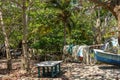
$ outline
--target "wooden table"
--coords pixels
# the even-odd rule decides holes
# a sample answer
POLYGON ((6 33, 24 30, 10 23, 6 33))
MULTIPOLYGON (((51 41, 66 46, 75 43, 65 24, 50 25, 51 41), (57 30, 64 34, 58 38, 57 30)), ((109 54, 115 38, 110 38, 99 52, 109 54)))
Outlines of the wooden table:
POLYGON ((60 73, 61 69, 61 65, 59 64, 63 61, 45 61, 43 62, 37 63, 36 65, 38 69, 38 77, 40 77, 41 76, 40 71, 41 69, 42 71, 42 76, 46 76, 47 78, 47 76, 54 77, 59 73, 60 73))

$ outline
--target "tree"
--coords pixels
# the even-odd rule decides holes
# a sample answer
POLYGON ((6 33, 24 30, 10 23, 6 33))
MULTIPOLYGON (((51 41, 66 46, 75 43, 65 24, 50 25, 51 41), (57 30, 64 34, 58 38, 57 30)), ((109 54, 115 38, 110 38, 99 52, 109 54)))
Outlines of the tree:
POLYGON ((28 32, 28 18, 27 11, 29 11, 29 6, 30 8, 33 2, 30 0, 21 0, 23 1, 10 0, 11 1, 14 3, 16 3, 18 8, 21 8, 22 12, 22 19, 23 25, 22 23, 23 27, 22 30, 23 28, 23 32, 22 45, 22 51, 23 55, 22 60, 22 69, 28 71, 29 71, 30 66, 29 63, 30 62, 29 59, 27 48, 27 41, 28 35, 27 37, 28 33, 27 30, 28 32))
POLYGON ((96 4, 99 4, 96 6, 101 6, 106 9, 110 11, 115 17, 117 21, 118 25, 118 41, 120 45, 120 0, 88 0, 96 4))
POLYGON ((71 10, 71 5, 70 4, 72 0, 49 0, 48 2, 50 3, 51 7, 56 9, 60 10, 58 14, 58 19, 62 21, 64 25, 64 45, 66 45, 66 31, 67 33, 66 28, 68 28, 69 22, 70 22, 71 10))
POLYGON ((0 26, 2 29, 3 34, 4 36, 4 40, 6 52, 7 58, 7 66, 8 70, 11 70, 12 68, 11 60, 10 49, 8 37, 8 35, 7 35, 4 23, 2 15, 2 11, 0 9, 0 26))
POLYGON ((27 8, 26 4, 26 0, 23 0, 22 3, 23 8, 22 6, 23 15, 22 13, 23 17, 22 16, 23 24, 23 38, 22 43, 23 57, 22 61, 23 63, 23 67, 21 67, 25 70, 29 71, 29 66, 30 68, 29 63, 28 55, 27 48, 27 33, 28 35, 27 31, 27 27, 28 29, 27 24, 27 16, 26 12, 27 8))
POLYGON ((98 10, 93 11, 95 12, 95 15, 96 15, 96 22, 95 22, 95 26, 93 27, 94 33, 95 35, 94 35, 95 44, 101 44, 102 40, 104 34, 103 34, 106 29, 106 26, 108 26, 107 23, 108 20, 106 20, 107 17, 109 16, 107 15, 109 13, 103 9, 100 8, 97 8, 98 10), (104 23, 104 22, 106 22, 104 23), (105 20, 104 19, 105 19, 105 20), (103 25, 104 24, 104 25, 103 25), (103 30, 104 29, 104 30, 103 30))

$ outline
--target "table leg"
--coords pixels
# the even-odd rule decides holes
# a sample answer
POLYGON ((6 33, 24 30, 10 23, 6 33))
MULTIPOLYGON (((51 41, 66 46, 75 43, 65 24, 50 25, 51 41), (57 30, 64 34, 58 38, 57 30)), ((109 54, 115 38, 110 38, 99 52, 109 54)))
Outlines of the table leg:
POLYGON ((38 67, 38 76, 40 79, 40 67, 38 67))
POLYGON ((45 67, 43 67, 43 71, 42 75, 45 76, 45 67))
POLYGON ((61 69, 60 63, 58 65, 59 67, 58 68, 60 73, 61 69))
POLYGON ((55 67, 51 67, 51 77, 54 77, 54 69, 53 68, 55 67))
POLYGON ((55 65, 55 73, 57 73, 58 72, 57 67, 57 65, 55 65))
POLYGON ((47 73, 49 73, 49 67, 47 67, 47 73))
POLYGON ((47 67, 47 76, 51 75, 50 74, 49 71, 49 67, 47 67))

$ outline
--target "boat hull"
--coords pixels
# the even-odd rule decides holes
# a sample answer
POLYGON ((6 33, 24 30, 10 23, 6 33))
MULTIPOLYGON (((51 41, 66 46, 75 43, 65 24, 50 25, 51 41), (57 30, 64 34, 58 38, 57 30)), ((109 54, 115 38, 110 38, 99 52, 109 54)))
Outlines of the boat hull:
POLYGON ((96 60, 102 62, 114 65, 116 65, 120 66, 120 54, 116 54, 107 52, 102 51, 104 50, 94 49, 95 57, 96 60))

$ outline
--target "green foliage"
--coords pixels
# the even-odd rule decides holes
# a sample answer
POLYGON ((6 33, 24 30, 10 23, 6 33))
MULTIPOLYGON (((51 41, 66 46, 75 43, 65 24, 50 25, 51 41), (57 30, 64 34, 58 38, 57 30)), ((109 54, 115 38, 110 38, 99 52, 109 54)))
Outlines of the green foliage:
MULTIPOLYGON (((79 5, 78 0, 44 0, 46 1, 38 0, 33 0, 33 2, 31 6, 27 9, 28 21, 28 41, 30 41, 32 43, 29 45, 37 49, 41 49, 45 51, 62 51, 64 40, 64 27, 66 23, 66 38, 67 44, 71 44, 73 43, 79 45, 80 45, 84 44, 89 45, 93 44, 94 40, 93 36, 95 35, 95 34, 92 29, 95 24, 96 20, 97 17, 100 16, 101 22, 105 23, 104 22, 104 17, 109 15, 109 23, 107 28, 106 34, 102 35, 104 36, 106 35, 109 30, 108 28, 109 28, 114 25, 116 25, 115 20, 106 10, 100 10, 100 14, 98 15, 98 10, 92 10, 93 4, 92 4, 85 0, 86 1, 83 1, 82 5, 79 5)), ((7 26, 7 30, 11 45, 14 47, 16 47, 17 46, 19 41, 21 40, 23 36, 22 35, 22 15, 21 17, 22 12, 19 6, 9 0, 3 3, 0 2, 0 5, 2 5, 2 10, 4 14, 3 17, 5 26, 7 26)), ((4 41, 2 36, 0 36, 1 42, 1 43, 4 41)), ((21 1, 18 1, 19 4, 22 4, 21 1)), ((29 6, 29 2, 25 5, 29 6)), ((2 33, 0 33, 0 35, 2 35, 2 33)))

